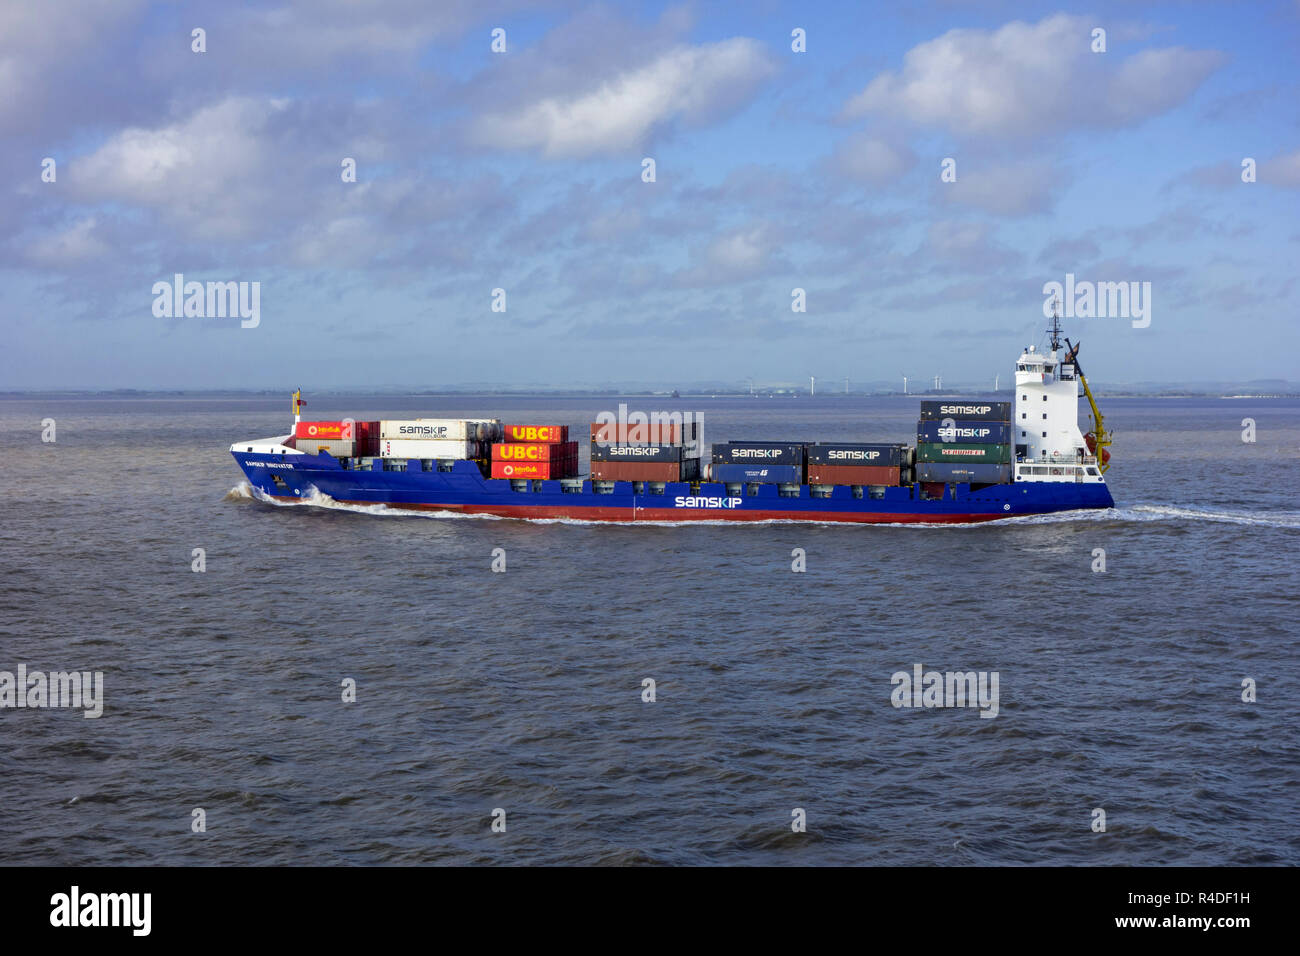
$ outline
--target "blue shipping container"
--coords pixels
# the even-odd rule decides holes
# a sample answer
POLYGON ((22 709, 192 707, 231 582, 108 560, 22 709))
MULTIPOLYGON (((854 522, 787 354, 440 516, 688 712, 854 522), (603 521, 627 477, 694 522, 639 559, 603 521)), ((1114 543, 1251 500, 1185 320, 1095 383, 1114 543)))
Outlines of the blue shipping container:
POLYGON ((794 443, 753 442, 743 442, 716 443, 712 446, 713 462, 725 464, 782 465, 798 465, 804 462, 804 445, 794 443))
POLYGON ((1011 427, 1009 423, 970 421, 955 421, 951 427, 945 427, 942 421, 920 421, 918 425, 918 443, 937 443, 941 442, 987 444, 1005 444, 1011 441, 1011 427))
POLYGON ((712 480, 720 482, 775 483, 802 483, 803 477, 802 468, 798 466, 749 464, 715 464, 711 468, 712 480))
POLYGON ((933 482, 954 483, 963 482, 986 483, 1010 483, 1012 476, 1012 466, 1008 464, 975 464, 939 462, 917 462, 916 467, 916 480, 922 482, 933 482))
POLYGON ((666 463, 682 461, 685 456, 683 447, 678 445, 613 443, 603 444, 593 441, 590 446, 590 460, 612 462, 643 462, 666 463))
POLYGON ((921 402, 920 419, 925 421, 949 418, 968 421, 986 421, 1011 422, 1011 402, 968 401, 946 400, 939 401, 931 400, 921 402))
POLYGON ((889 466, 900 466, 903 451, 907 446, 895 444, 840 443, 820 443, 808 446, 806 458, 809 464, 889 466))

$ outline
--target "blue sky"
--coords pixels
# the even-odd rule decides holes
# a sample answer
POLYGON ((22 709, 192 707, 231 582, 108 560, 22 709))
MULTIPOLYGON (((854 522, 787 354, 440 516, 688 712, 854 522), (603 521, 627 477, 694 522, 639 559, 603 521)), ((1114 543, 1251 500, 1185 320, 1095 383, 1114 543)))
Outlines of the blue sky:
POLYGON ((1150 282, 1150 325, 1140 329, 1121 316, 1070 320, 1092 377, 1114 382, 1297 378, 1296 265, 1300 248, 1300 3, 1029 3, 627 4, 306 0, 245 5, 112 1, 11 5, 0 13, 0 317, 5 333, 0 388, 548 385, 832 382, 989 381, 1041 334, 1047 281, 1150 282), (260 282, 260 324, 244 329, 236 318, 155 316, 153 284, 179 273, 196 282, 260 282), (356 159, 356 183, 341 180, 343 158, 356 159), (791 311, 792 289, 806 290, 806 312, 791 311), (955 159, 956 182, 940 181, 943 159, 955 159), (1245 157, 1256 161, 1257 182, 1241 182, 1245 157), (506 52, 491 52, 493 29, 505 30, 506 52), (806 53, 791 50, 793 29, 806 31, 806 53), (206 52, 192 51, 193 28, 205 29, 206 52), (495 288, 506 290, 506 311, 491 311, 495 288), (1106 52, 1092 51, 1094 29, 1106 30, 1106 52), (654 183, 641 179, 645 157, 656 163, 654 183), (46 157, 55 160, 55 181, 41 179, 46 157))

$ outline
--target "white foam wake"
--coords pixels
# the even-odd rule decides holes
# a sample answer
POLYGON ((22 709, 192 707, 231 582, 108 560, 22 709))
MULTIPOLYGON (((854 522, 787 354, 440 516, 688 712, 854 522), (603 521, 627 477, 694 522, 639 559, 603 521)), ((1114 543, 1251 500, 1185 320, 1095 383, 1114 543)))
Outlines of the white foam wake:
POLYGON ((1300 528, 1300 513, 1285 511, 1238 511, 1205 507, 1197 508, 1158 504, 1141 504, 1104 510, 1092 509, 1056 512, 1048 514, 1015 517, 999 520, 994 524, 1044 524, 1068 522, 1116 522, 1187 521, 1204 521, 1279 528, 1300 528))
POLYGON ((1208 508, 1188 508, 1169 505, 1136 505, 1130 510, 1145 517, 1138 520, 1182 519, 1211 521, 1280 528, 1300 528, 1300 512, 1288 511, 1242 511, 1208 508))
POLYGON ((393 507, 383 504, 364 505, 337 501, 314 486, 309 486, 307 495, 295 500, 284 500, 272 497, 245 481, 230 490, 224 498, 229 501, 250 500, 285 508, 314 507, 340 511, 390 517, 408 517, 450 519, 485 518, 491 520, 504 520, 500 516, 490 515, 464 514, 450 511, 433 511, 393 507))

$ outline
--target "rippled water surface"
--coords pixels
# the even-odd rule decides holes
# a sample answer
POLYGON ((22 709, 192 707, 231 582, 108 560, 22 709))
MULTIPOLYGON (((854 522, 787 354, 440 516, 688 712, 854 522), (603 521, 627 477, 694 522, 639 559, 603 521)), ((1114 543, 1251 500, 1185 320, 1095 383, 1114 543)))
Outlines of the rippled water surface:
MULTIPOLYGON (((0 669, 102 670, 107 703, 96 721, 69 710, 0 710, 0 863, 577 863, 1300 864, 1297 621, 1300 610, 1300 403, 1288 400, 1108 400, 1104 409, 1118 433, 1110 477, 1116 511, 937 528, 724 524, 637 527, 383 513, 385 509, 269 504, 252 499, 226 447, 234 440, 284 433, 284 400, 32 399, 0 401, 0 450, 8 496, 0 529, 0 669), (919 663, 929 670, 998 671, 1001 701, 996 719, 969 709, 895 709, 890 675, 919 663), (41 419, 56 419, 57 443, 40 442, 41 419), (1259 441, 1242 443, 1240 421, 1255 418, 1259 441), (792 808, 806 810, 808 833, 791 832, 792 808), (506 549, 507 573, 490 572, 493 548, 506 549), (806 549, 807 573, 791 573, 792 549, 806 549), (207 833, 191 833, 191 811, 206 809, 207 833), (357 681, 357 703, 341 702, 343 679, 357 681), (506 810, 506 833, 490 831, 493 809, 506 810), (206 549, 206 572, 191 571, 192 549, 206 549), (1258 702, 1241 701, 1244 678, 1257 682, 1258 702), (1091 832, 1094 807, 1106 811, 1106 833, 1091 832), (643 679, 656 681, 656 702, 641 701, 643 679), (1106 573, 1092 572, 1095 548, 1106 549, 1106 573)), ((916 399, 702 400, 706 439, 910 440, 916 399)), ((596 398, 323 398, 309 407, 319 417, 470 413, 580 427, 611 403, 596 398)))

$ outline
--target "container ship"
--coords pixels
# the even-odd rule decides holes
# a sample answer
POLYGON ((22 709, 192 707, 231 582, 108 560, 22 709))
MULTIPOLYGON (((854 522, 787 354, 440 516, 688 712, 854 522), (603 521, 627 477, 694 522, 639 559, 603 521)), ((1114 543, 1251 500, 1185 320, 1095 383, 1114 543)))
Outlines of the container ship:
POLYGON ((1052 324, 1048 348, 1027 347, 1016 361, 1014 401, 934 400, 921 402, 915 443, 739 441, 712 444, 706 462, 699 425, 688 412, 665 421, 605 416, 590 427, 588 473, 581 473, 579 448, 566 425, 506 423, 499 419, 303 420, 301 392, 293 395, 294 429, 289 435, 234 443, 229 450, 259 495, 286 501, 314 499, 319 492, 341 503, 515 518, 629 522, 776 521, 903 523, 965 523, 1065 511, 1115 507, 1106 482, 1110 437, 1078 361, 1078 346, 1062 339, 1058 320, 1052 324), (1077 420, 1081 387, 1092 411, 1092 430, 1082 434, 1077 420))

